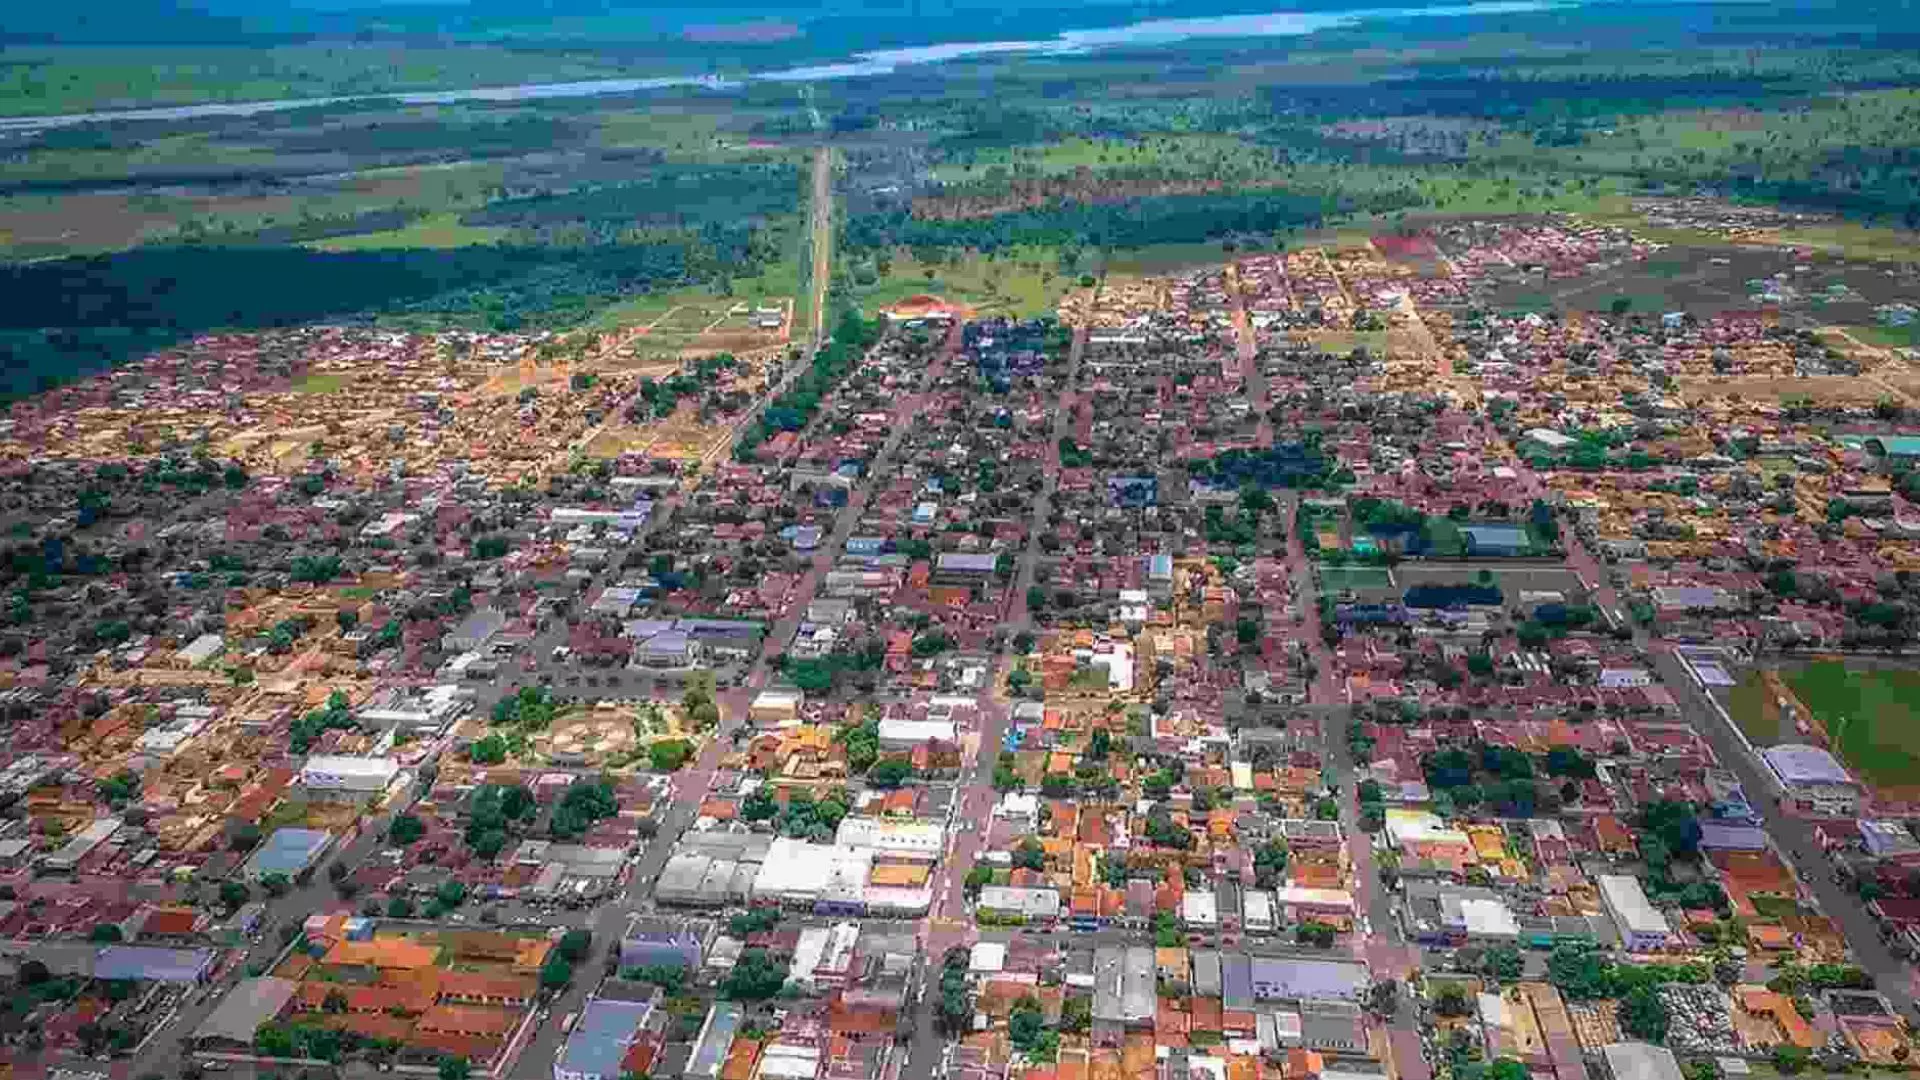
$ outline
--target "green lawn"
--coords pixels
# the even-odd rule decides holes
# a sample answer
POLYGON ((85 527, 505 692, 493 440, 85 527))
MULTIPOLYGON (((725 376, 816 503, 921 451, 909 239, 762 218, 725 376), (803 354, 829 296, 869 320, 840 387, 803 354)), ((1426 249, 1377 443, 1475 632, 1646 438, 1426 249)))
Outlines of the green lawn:
POLYGON ((1787 683, 1825 727, 1841 758, 1872 784, 1888 786, 1920 785, 1920 672, 1901 669, 1849 669, 1841 661, 1822 661, 1783 675, 1787 683))
POLYGON ((348 384, 348 376, 338 373, 315 373, 304 376, 293 384, 292 389, 295 393, 310 394, 328 394, 336 392, 348 384))
POLYGON ((308 244, 317 250, 336 252, 407 248, 439 250, 493 243, 502 239, 511 231, 504 228, 463 225, 459 220, 459 214, 448 212, 423 217, 399 229, 329 238, 308 244))
POLYGON ((1729 692, 1728 712, 1754 745, 1763 747, 1777 744, 1782 739, 1777 723, 1769 721, 1765 686, 1759 674, 1755 672, 1750 674, 1729 692))
POLYGON ((1381 567, 1329 567, 1321 568, 1321 581, 1323 590, 1331 592, 1346 589, 1356 590, 1389 588, 1392 584, 1389 571, 1381 567))

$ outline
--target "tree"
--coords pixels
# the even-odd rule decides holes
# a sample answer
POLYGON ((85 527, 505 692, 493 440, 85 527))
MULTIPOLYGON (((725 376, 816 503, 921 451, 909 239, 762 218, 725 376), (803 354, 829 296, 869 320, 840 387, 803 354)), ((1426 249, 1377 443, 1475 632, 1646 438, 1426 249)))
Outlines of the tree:
POLYGON ((731 1000, 742 1001, 763 1000, 777 995, 786 982, 786 965, 777 961, 764 949, 746 949, 741 955, 734 967, 720 984, 720 990, 723 996, 731 1000))
POLYGON ((674 772, 681 768, 693 754, 692 744, 685 739, 662 739, 654 741, 649 747, 648 751, 652 766, 655 771, 669 773, 674 772))
POLYGON ((914 775, 914 770, 910 762, 901 758, 890 758, 872 766, 867 773, 867 780, 871 785, 881 788, 897 788, 914 775))
POLYGON ((438 1067, 438 1080, 468 1080, 471 1072, 470 1062, 464 1057, 447 1057, 440 1060, 438 1067))
POLYGON ((1331 948, 1337 937, 1335 929, 1330 925, 1310 920, 1300 924, 1296 931, 1297 942, 1323 949, 1331 948))
POLYGON ((260 885, 271 897, 279 897, 285 895, 291 888, 290 880, 286 874, 278 872, 270 872, 260 877, 260 885))
POLYGON ((1772 1063, 1777 1071, 1785 1075, 1796 1075, 1803 1072, 1812 1059, 1809 1051, 1795 1045, 1783 1043, 1775 1047, 1772 1053, 1772 1063))
POLYGON ((490 734, 476 741, 469 747, 468 756, 473 763, 481 765, 491 765, 503 763, 508 755, 508 744, 506 739, 497 734, 490 734))
POLYGON ((1630 990, 1620 1001, 1619 1021, 1623 1031, 1647 1042, 1660 1043, 1666 1040, 1670 1019, 1669 1010, 1653 986, 1639 985, 1630 990))
POLYGON ((425 829, 423 822, 414 814, 399 814, 394 817, 388 828, 388 842, 400 846, 408 846, 419 840, 424 835, 425 829))
POLYGON ((570 984, 573 976, 573 965, 557 951, 550 954, 540 969, 539 982, 542 989, 553 991, 562 990, 570 984))
POLYGON ((89 934, 89 941, 101 943, 116 943, 124 940, 124 935, 122 929, 117 923, 109 922, 102 922, 94 925, 89 934))
POLYGON ((414 905, 408 897, 402 896, 392 896, 388 902, 387 913, 390 918, 400 919, 411 918, 414 914, 414 905))
POLYGON ((582 929, 568 930, 559 940, 555 948, 556 952, 570 962, 577 963, 587 958, 591 950, 592 936, 590 931, 582 929))
POLYGON ((1389 978, 1375 983, 1369 991, 1369 1009, 1379 1016, 1390 1019, 1397 1013, 1399 998, 1397 981, 1389 978))
POLYGON ((1432 1006, 1435 1014, 1446 1017, 1463 1017, 1471 1014, 1473 1007, 1461 985, 1449 982, 1441 986, 1433 999, 1432 1006))
POLYGON ((219 886, 218 895, 220 902, 229 909, 235 909, 246 903, 252 894, 244 882, 234 881, 225 881, 219 886))

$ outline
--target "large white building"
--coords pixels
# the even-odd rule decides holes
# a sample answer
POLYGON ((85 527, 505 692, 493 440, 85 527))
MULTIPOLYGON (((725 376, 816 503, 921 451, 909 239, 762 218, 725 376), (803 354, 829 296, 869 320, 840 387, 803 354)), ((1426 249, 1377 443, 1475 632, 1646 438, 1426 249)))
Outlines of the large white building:
POLYGON ((835 843, 845 846, 870 849, 881 857, 919 862, 933 862, 939 859, 945 844, 945 830, 937 823, 911 820, 898 820, 863 817, 847 817, 842 819, 836 831, 835 843))
POLYGON ((399 772, 399 764, 387 757, 362 757, 331 755, 315 755, 308 758, 298 777, 297 787, 309 800, 350 802, 383 795, 392 785, 399 772))
POLYGON ((1623 942, 1629 951, 1651 951, 1664 948, 1672 938, 1671 927, 1664 915, 1653 906, 1636 878, 1624 875, 1602 875, 1597 879, 1606 909, 1618 927, 1623 942))

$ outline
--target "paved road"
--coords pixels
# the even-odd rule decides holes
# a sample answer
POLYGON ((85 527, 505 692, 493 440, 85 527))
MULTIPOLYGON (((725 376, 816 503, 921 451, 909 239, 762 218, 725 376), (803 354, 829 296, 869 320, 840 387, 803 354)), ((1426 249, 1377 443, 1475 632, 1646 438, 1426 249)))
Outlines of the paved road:
POLYGON ((1752 804, 1764 815, 1769 835, 1790 859, 1798 875, 1812 891, 1824 913, 1838 921, 1859 964, 1875 977, 1877 988, 1905 1014, 1911 1017, 1915 999, 1914 969, 1890 953, 1859 896, 1833 882, 1831 868, 1804 821, 1786 812, 1776 801, 1777 789, 1763 765, 1749 752, 1706 698, 1706 692, 1693 680, 1669 643, 1659 642, 1651 650, 1651 658, 1659 674, 1686 709, 1693 727, 1708 739, 1721 763, 1739 778, 1752 804))

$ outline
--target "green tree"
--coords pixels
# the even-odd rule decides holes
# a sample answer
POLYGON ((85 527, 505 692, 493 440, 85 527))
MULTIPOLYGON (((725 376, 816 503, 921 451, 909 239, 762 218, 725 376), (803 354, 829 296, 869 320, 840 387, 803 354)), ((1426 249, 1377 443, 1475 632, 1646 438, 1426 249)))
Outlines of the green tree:
POLYGON ((901 758, 890 758, 872 766, 867 773, 867 782, 873 786, 885 789, 897 788, 914 775, 914 770, 910 762, 901 758))
POLYGON ((470 1062, 464 1057, 445 1057, 440 1060, 438 1067, 438 1080, 468 1080, 471 1072, 470 1062))
POLYGON ((89 933, 89 941, 101 943, 117 943, 124 940, 124 935, 122 929, 117 923, 109 922, 101 922, 94 925, 89 933))
POLYGON ((388 827, 388 842, 400 846, 408 846, 421 839, 425 831, 424 823, 415 815, 403 813, 395 816, 388 827))
POLYGON ((221 883, 218 890, 219 901, 226 907, 232 909, 238 908, 249 900, 251 892, 245 883, 237 881, 227 881, 221 883))
POLYGON ((648 749, 650 760, 655 771, 670 773, 678 770, 691 758, 693 751, 691 743, 683 739, 661 739, 653 742, 648 749))

